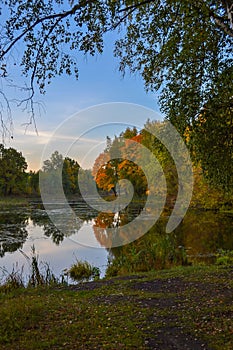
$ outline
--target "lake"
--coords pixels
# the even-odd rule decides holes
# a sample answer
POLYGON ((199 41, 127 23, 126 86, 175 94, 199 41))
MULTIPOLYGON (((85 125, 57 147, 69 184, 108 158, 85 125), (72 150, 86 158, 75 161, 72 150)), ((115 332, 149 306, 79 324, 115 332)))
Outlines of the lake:
MULTIPOLYGON (((60 232, 52 223, 49 217, 41 204, 36 202, 31 202, 30 206, 22 207, 0 208, 0 267, 5 269, 10 273, 13 267, 18 268, 24 265, 24 270, 26 275, 29 267, 26 256, 31 256, 32 245, 34 246, 39 257, 39 261, 48 263, 56 276, 60 276, 65 268, 69 268, 77 259, 86 260, 95 266, 100 268, 102 277, 104 276, 108 261, 113 255, 111 248, 106 248, 106 240, 110 240, 103 228, 107 226, 111 228, 116 220, 116 216, 104 213, 98 213, 97 209, 92 209, 86 205, 84 201, 79 200, 71 203, 73 209, 81 219, 76 222, 75 228, 68 227, 65 234, 60 232)), ((192 261, 213 261, 213 256, 218 249, 233 250, 233 216, 217 212, 207 211, 189 210, 180 225, 172 234, 176 237, 177 245, 185 247, 189 256, 192 261)), ((136 203, 130 210, 121 212, 118 218, 119 227, 138 215, 142 208, 136 203)), ((62 221, 65 214, 66 209, 61 203, 51 209, 52 214, 62 221)), ((147 239, 145 234, 142 239, 147 239)))

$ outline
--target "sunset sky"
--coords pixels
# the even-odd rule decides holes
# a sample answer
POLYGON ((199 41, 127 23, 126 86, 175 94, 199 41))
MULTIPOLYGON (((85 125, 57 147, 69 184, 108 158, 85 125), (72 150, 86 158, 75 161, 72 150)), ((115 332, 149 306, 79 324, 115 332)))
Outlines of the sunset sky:
MULTIPOLYGON (((40 166, 41 157, 44 147, 50 139, 54 131, 60 124, 65 122, 69 117, 85 109, 96 105, 114 102, 121 102, 141 105, 157 112, 157 119, 162 119, 158 107, 156 94, 148 93, 145 92, 143 82, 139 75, 135 76, 128 74, 123 78, 118 71, 118 61, 112 55, 113 38, 110 34, 107 39, 104 54, 97 57, 88 57, 80 56, 79 63, 79 79, 77 82, 74 77, 70 77, 64 76, 55 78, 50 86, 48 86, 46 95, 36 97, 41 103, 41 114, 36 116, 36 121, 38 132, 38 136, 33 126, 30 126, 25 133, 25 128, 22 124, 26 122, 28 117, 25 111, 18 109, 14 110, 14 136, 13 140, 6 140, 6 147, 13 147, 22 152, 28 163, 28 170, 38 170, 40 166)), ((124 116, 122 119, 127 123, 131 124, 134 123, 142 127, 149 115, 132 116, 124 116)), ((110 137, 122 130, 113 126, 111 131, 108 127, 107 131, 110 137)), ((93 144, 95 138, 93 132, 90 136, 92 143, 86 143, 86 151, 90 150, 93 144)), ((107 135, 101 135, 101 142, 97 142, 98 146, 102 141, 102 146, 97 147, 97 151, 103 149, 103 141, 107 135)), ((85 148, 81 151, 82 153, 81 157, 85 156, 85 148)), ((83 167, 90 167, 90 163, 85 163, 83 167)), ((103 118, 106 124, 107 119, 104 115, 103 118)), ((81 119, 77 124, 82 125, 81 119)), ((84 115, 84 119, 89 117, 84 115)))

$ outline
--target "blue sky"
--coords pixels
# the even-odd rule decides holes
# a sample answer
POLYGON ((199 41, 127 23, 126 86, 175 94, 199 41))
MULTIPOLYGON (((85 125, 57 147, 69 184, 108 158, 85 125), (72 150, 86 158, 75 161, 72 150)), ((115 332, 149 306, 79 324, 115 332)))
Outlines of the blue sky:
MULTIPOLYGON (((118 63, 117 59, 113 57, 112 49, 114 36, 112 34, 107 37, 104 53, 95 57, 85 57, 80 54, 79 61, 79 79, 78 81, 73 77, 64 76, 55 78, 47 89, 46 95, 37 97, 43 107, 40 114, 37 115, 36 120, 38 135, 37 135, 32 125, 25 134, 25 128, 22 124, 27 121, 28 116, 25 111, 18 109, 14 110, 14 139, 6 142, 6 146, 10 146, 22 151, 28 163, 28 169, 35 170, 39 170, 43 150, 56 128, 67 120, 71 116, 85 109, 95 105, 104 104, 112 102, 122 102, 142 105, 159 113, 158 100, 156 94, 148 93, 145 92, 143 82, 139 75, 133 76, 128 73, 124 79, 118 71, 118 63)), ((148 117, 141 115, 140 120, 141 127, 148 117)), ((134 117, 130 116, 129 124, 133 123, 134 117)), ((84 164, 84 167, 90 167, 90 164, 84 164)), ((111 136, 116 132, 113 126, 113 131, 111 136)), ((162 118, 158 113, 158 119, 162 118)), ((87 143, 87 152, 89 148, 87 143)), ((99 147, 98 152, 102 149, 99 147)))

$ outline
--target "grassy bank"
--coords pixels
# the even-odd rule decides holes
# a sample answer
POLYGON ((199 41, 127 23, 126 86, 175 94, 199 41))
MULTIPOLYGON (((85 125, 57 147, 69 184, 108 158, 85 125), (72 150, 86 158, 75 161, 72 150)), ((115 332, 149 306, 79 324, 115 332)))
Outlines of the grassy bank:
POLYGON ((28 349, 152 349, 231 349, 233 332, 233 307, 232 303, 233 287, 233 272, 231 267, 183 267, 131 276, 127 276, 70 286, 40 287, 14 290, 7 293, 0 289, 0 348, 13 350, 28 349))
POLYGON ((7 197, 0 197, 0 208, 3 207, 23 206, 27 206, 29 203, 27 198, 25 197, 9 196, 7 197))

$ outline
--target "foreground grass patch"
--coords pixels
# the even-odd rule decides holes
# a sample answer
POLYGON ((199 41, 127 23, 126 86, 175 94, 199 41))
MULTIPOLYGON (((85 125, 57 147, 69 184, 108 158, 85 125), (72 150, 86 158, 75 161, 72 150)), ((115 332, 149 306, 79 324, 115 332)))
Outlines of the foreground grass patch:
POLYGON ((11 196, 13 197, 0 197, 0 208, 3 207, 5 208, 6 207, 23 206, 25 206, 29 205, 28 199, 23 197, 15 197, 11 196))
POLYGON ((198 349, 232 349, 231 341, 233 332, 232 318, 233 314, 232 303, 232 268, 212 267, 197 268, 189 267, 133 276, 126 276, 103 281, 80 284, 76 286, 47 288, 43 287, 21 289, 5 294, 0 292, 0 348, 4 350, 43 349, 160 349, 184 348, 186 347, 198 349))
POLYGON ((16 297, 12 296, 1 300, 1 334, 0 341, 2 349, 35 349, 60 348, 77 349, 88 348, 93 349, 97 346, 108 349, 128 346, 133 346, 141 345, 141 334, 136 330, 135 320, 131 320, 131 316, 137 311, 132 305, 126 303, 111 305, 92 301, 96 292, 80 292, 65 290, 47 290, 43 290, 25 291, 16 297), (122 341, 122 335, 125 335, 122 341))

